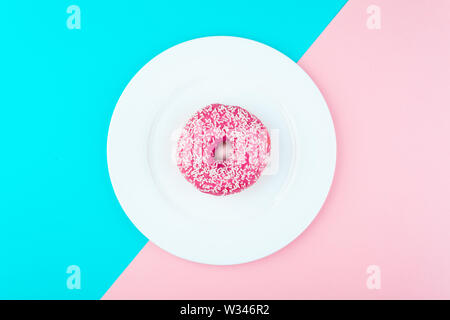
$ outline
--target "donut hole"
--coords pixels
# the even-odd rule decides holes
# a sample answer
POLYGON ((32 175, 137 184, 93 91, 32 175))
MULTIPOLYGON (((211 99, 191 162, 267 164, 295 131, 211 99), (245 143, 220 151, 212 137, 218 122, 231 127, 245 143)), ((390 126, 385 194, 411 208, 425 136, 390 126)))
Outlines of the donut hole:
POLYGON ((219 162, 224 162, 231 157, 232 153, 232 145, 230 141, 224 137, 217 145, 214 150, 214 159, 219 162))

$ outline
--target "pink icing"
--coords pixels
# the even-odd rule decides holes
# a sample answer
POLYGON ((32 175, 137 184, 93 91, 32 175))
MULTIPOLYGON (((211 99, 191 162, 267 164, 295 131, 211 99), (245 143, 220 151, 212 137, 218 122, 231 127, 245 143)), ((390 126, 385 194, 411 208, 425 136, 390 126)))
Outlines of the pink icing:
POLYGON ((219 104, 211 104, 198 111, 186 124, 182 131, 177 147, 177 164, 184 177, 200 191, 214 195, 227 195, 239 192, 255 183, 268 163, 270 151, 270 138, 267 129, 258 118, 239 106, 230 106, 219 104), (231 147, 227 151, 226 159, 218 159, 214 156, 219 143, 225 144, 226 141, 231 147))

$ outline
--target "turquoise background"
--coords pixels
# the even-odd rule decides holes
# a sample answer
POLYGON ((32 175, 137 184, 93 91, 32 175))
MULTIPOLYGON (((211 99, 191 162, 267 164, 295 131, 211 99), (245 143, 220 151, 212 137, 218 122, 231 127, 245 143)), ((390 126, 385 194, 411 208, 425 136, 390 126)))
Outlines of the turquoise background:
POLYGON ((115 105, 123 89, 138 70, 158 53, 176 44, 194 38, 213 35, 229 35, 250 38, 270 45, 297 61, 347 1, 185 1, 123 1, 120 5, 113 1, 23 1, 15 3, 3 3, 0 12, 1 53, 0 66, 1 75, 0 158, 0 239, 1 243, 0 299, 99 299, 107 290, 145 244, 147 239, 139 233, 124 213, 114 195, 108 176, 106 157, 106 144, 109 122, 115 105), (66 286, 66 267, 77 264, 81 269, 81 290, 68 290, 66 286), (66 26, 67 6, 77 4, 81 10, 81 30, 69 30, 66 26))

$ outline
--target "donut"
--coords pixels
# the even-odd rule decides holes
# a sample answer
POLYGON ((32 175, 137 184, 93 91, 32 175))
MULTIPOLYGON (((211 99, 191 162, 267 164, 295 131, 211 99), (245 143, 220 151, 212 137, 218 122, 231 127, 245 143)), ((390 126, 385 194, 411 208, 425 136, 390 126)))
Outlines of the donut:
POLYGON ((257 117, 241 107, 219 104, 211 104, 201 109, 190 118, 183 128, 177 144, 176 156, 178 168, 187 181, 194 185, 199 191, 216 196, 227 195, 237 193, 247 188, 255 183, 268 163, 270 152, 270 137, 267 129, 257 117))

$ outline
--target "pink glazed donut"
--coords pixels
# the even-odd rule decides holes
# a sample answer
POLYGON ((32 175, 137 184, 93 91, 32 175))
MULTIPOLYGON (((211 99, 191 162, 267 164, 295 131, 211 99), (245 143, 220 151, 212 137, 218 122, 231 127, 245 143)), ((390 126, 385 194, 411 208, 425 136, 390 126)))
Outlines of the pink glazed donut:
POLYGON ((231 106, 219 104, 211 104, 198 111, 186 124, 178 141, 177 150, 177 165, 186 179, 202 192, 214 195, 227 195, 239 192, 255 183, 268 163, 270 151, 270 137, 267 129, 257 117, 239 106, 231 106), (223 149, 227 150, 224 155, 223 149))

